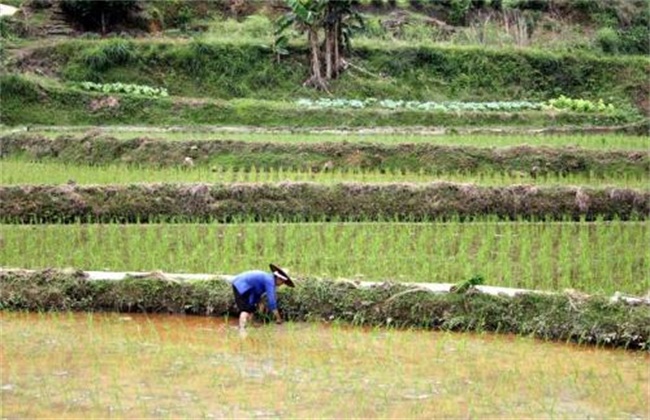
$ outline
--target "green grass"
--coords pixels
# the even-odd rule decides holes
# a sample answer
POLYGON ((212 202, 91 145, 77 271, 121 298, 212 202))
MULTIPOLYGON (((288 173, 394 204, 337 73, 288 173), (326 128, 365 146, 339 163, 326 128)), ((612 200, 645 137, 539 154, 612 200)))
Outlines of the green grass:
MULTIPOLYGON (((347 58, 355 65, 330 84, 330 91, 334 97, 397 99, 426 101, 459 100, 465 101, 546 100, 563 95, 573 98, 596 101, 601 98, 634 119, 639 117, 633 98, 644 86, 648 60, 643 57, 607 57, 574 53, 560 54, 511 48, 505 49, 487 49, 483 47, 456 47, 404 45, 395 46, 392 42, 390 46, 355 47, 353 56, 347 58)), ((34 49, 34 59, 52 63, 64 81, 77 82, 81 81, 134 83, 167 88, 171 95, 190 97, 233 99, 238 98, 277 100, 293 100, 304 97, 314 98, 323 94, 301 86, 309 74, 307 48, 291 46, 289 55, 278 62, 271 51, 258 43, 208 42, 197 39, 182 41, 109 39, 98 41, 67 41, 51 46, 34 49), (117 44, 134 52, 126 62, 112 60, 110 53, 117 44)), ((2 120, 14 124, 27 120, 11 114, 19 104, 11 100, 11 85, 3 85, 3 100, 7 115, 2 120)), ((56 92, 45 92, 52 99, 60 99, 59 107, 66 104, 66 98, 56 92)), ((145 123, 146 114, 139 112, 137 116, 131 112, 132 120, 145 123)), ((79 124, 92 123, 89 115, 84 120, 79 114, 79 124)), ((26 112, 38 105, 37 101, 24 107, 26 112)), ((49 119, 43 117, 29 122, 43 123, 49 119)), ((215 113, 204 124, 218 117, 215 113)), ((48 108, 38 106, 41 113, 48 108)))
MULTIPOLYGON (((489 112, 450 112, 407 110, 388 111, 373 109, 346 110, 342 109, 329 110, 303 109, 294 104, 278 101, 254 99, 191 99, 177 97, 153 98, 124 95, 115 95, 108 99, 102 94, 85 92, 75 89, 54 89, 47 92, 50 101, 45 102, 34 97, 27 98, 21 93, 9 92, 2 97, 3 107, 0 123, 11 126, 30 125, 92 125, 141 124, 153 126, 168 125, 239 125, 285 127, 289 124, 295 127, 380 127, 403 126, 452 127, 511 127, 606 126, 616 126, 638 121, 637 112, 597 113, 580 113, 569 111, 555 112, 547 111, 489 112)), ((2 89, 7 90, 12 82, 4 83, 0 77, 2 89)), ((139 84, 148 84, 145 80, 139 84)))
POLYGON ((618 291, 640 295, 648 292, 647 275, 650 269, 650 256, 646 248, 650 238, 650 223, 644 222, 546 223, 500 223, 494 222, 417 224, 393 223, 234 224, 88 225, 46 225, 38 226, 0 225, 2 244, 2 266, 38 269, 50 267, 74 267, 88 270, 143 271, 161 270, 171 272, 234 274, 252 268, 263 268, 274 261, 285 266, 296 276, 335 278, 341 277, 380 281, 430 282, 453 283, 481 273, 491 285, 561 291, 568 287, 588 292, 611 294, 618 291))
MULTIPOLYGON (((569 134, 565 135, 508 133, 484 134, 466 133, 440 135, 434 130, 418 134, 423 128, 413 127, 377 129, 373 130, 363 129, 340 128, 315 130, 294 128, 277 129, 254 127, 189 126, 175 127, 140 127, 139 126, 104 126, 56 127, 46 128, 32 127, 29 132, 53 138, 66 134, 76 135, 90 133, 106 135, 124 140, 143 137, 165 140, 190 141, 213 140, 225 140, 259 142, 305 143, 342 142, 369 142, 381 144, 392 144, 405 143, 485 147, 506 147, 524 145, 554 147, 578 147, 586 149, 607 150, 650 150, 650 137, 619 134, 569 134)), ((17 130, 16 128, 0 127, 0 135, 8 134, 17 130)))
MULTIPOLYGON (((353 46, 393 48, 397 45, 408 47, 441 45, 456 46, 477 46, 496 49, 513 48, 524 50, 538 50, 568 53, 581 53, 603 54, 602 49, 594 38, 594 29, 586 25, 582 25, 552 16, 545 16, 543 24, 536 21, 531 35, 524 29, 531 24, 531 15, 515 14, 508 15, 507 11, 480 14, 463 25, 455 26, 452 31, 446 31, 431 23, 427 14, 409 9, 408 0, 398 7, 406 22, 401 27, 391 30, 385 27, 383 23, 396 17, 389 15, 391 8, 386 8, 380 13, 363 13, 366 20, 364 29, 354 34, 352 38, 353 46), (509 20, 509 25, 504 25, 503 19, 509 20)), ((252 43, 272 46, 274 35, 274 28, 271 18, 261 14, 256 14, 239 20, 218 18, 205 21, 207 31, 193 36, 205 42, 222 42, 226 41, 238 44, 252 43)), ((307 45, 307 37, 299 34, 292 30, 288 30, 292 45, 307 45)))
POLYGON ((646 354, 618 351, 596 351, 519 337, 497 337, 487 334, 463 334, 353 328, 292 323, 251 329, 244 340, 231 328, 235 322, 207 317, 99 314, 31 314, 0 312, 0 338, 3 344, 2 370, 3 414, 10 418, 38 418, 60 416, 68 418, 147 418, 151 417, 188 418, 236 417, 325 418, 468 418, 588 418, 644 417, 647 406, 648 374, 646 354))
POLYGON ((483 186, 503 186, 517 184, 548 186, 563 186, 578 185, 598 188, 609 187, 648 189, 648 178, 630 175, 606 175, 586 174, 548 175, 533 177, 528 173, 517 171, 509 173, 483 171, 479 174, 458 172, 435 175, 422 172, 366 170, 335 170, 324 172, 313 172, 309 170, 273 169, 245 169, 223 165, 187 167, 182 166, 158 168, 149 166, 119 165, 93 166, 79 165, 45 161, 41 162, 31 162, 20 159, 1 159, 0 164, 0 185, 39 184, 62 184, 73 181, 79 185, 90 184, 174 183, 279 182, 285 181, 327 183, 353 182, 369 182, 376 183, 403 182, 422 183, 440 181, 467 183, 483 186))

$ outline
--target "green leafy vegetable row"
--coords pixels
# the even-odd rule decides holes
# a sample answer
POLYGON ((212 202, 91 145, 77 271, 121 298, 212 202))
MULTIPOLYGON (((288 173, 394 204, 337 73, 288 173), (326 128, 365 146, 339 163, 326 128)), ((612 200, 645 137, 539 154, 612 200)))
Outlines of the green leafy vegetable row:
POLYGON ((167 89, 163 88, 156 88, 144 85, 117 83, 103 84, 91 82, 83 82, 79 84, 84 90, 95 91, 105 93, 120 93, 137 95, 155 97, 167 97, 168 95, 167 89))
POLYGON ((320 98, 316 100, 306 99, 296 100, 297 106, 315 109, 344 108, 361 109, 371 107, 377 107, 387 109, 402 109, 445 112, 454 111, 512 111, 535 110, 570 110, 578 112, 599 112, 614 111, 614 105, 605 103, 601 98, 597 103, 588 100, 567 98, 563 95, 558 98, 543 102, 517 101, 459 102, 461 101, 427 102, 398 100, 370 98, 362 99, 320 98))

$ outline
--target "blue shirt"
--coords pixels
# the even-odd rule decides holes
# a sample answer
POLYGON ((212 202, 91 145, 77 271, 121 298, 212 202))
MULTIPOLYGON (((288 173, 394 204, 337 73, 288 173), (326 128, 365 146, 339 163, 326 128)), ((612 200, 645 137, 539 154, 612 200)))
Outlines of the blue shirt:
POLYGON ((263 294, 266 292, 268 304, 268 308, 271 310, 277 310, 275 276, 271 273, 256 270, 241 273, 234 278, 232 284, 237 290, 242 295, 250 291, 249 300, 249 304, 256 305, 260 301, 263 294))

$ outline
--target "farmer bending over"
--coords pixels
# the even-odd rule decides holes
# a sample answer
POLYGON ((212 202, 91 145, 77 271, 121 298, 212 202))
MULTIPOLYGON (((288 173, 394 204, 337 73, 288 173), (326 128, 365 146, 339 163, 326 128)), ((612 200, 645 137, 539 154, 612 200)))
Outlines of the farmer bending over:
POLYGON ((249 318, 254 312, 264 293, 266 293, 268 303, 268 307, 273 313, 277 324, 282 324, 282 319, 277 308, 276 295, 276 287, 285 284, 290 287, 295 287, 295 285, 286 273, 277 266, 270 264, 271 272, 259 271, 259 270, 243 272, 235 277, 232 283, 236 303, 240 313, 239 318, 239 326, 240 330, 244 329, 249 318))

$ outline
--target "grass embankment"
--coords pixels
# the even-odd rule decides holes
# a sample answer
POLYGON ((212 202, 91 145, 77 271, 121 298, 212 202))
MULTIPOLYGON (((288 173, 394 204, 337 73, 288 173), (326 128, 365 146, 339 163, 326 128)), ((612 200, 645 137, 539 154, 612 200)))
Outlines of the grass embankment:
MULTIPOLYGON (((374 74, 360 73, 353 67, 332 83, 331 91, 335 96, 355 98, 370 97, 437 101, 450 99, 463 101, 516 99, 545 100, 562 95, 570 97, 595 100, 602 98, 620 105, 630 103, 630 94, 643 92, 650 63, 646 57, 608 57, 579 53, 563 54, 515 49, 488 49, 481 47, 402 46, 390 47, 384 45, 376 48, 363 46, 354 49, 350 61, 374 74)), ((300 85, 308 77, 308 47, 289 47, 289 54, 278 62, 270 50, 255 43, 241 45, 225 42, 145 40, 137 41, 116 38, 107 40, 70 40, 34 49, 17 64, 21 69, 32 63, 48 67, 66 81, 122 82, 165 87, 175 96, 222 98, 292 99, 299 97, 313 97, 319 93, 300 85)))
POLYGON ((117 224, 29 225, 0 225, 0 233, 4 242, 2 265, 37 269, 79 267, 89 270, 150 272, 156 270, 174 273, 210 273, 233 274, 253 268, 265 268, 270 260, 281 263, 297 276, 306 275, 328 278, 349 278, 372 281, 384 281, 450 283, 479 274, 484 275, 487 285, 553 291, 570 288, 589 293, 611 295, 618 291, 634 295, 644 295, 649 291, 645 279, 650 268, 650 257, 646 251, 650 230, 650 224, 634 222, 559 223, 499 222, 493 220, 473 223, 326 223, 298 224, 294 223, 182 224, 123 225, 117 224))
MULTIPOLYGON (((511 298, 474 293, 460 294, 435 294, 407 286, 388 283, 368 289, 358 288, 352 284, 304 278, 296 289, 278 291, 279 301, 285 317, 291 320, 326 320, 337 319, 359 325, 414 327, 459 331, 491 331, 529 335, 551 340, 572 341, 588 344, 619 346, 631 349, 646 349, 650 347, 650 314, 645 307, 637 307, 622 303, 611 303, 605 298, 570 295, 546 295, 526 294, 511 298)), ((88 281, 80 274, 45 271, 32 274, 0 273, 0 303, 4 309, 53 310, 103 310, 143 312, 186 313, 222 315, 234 312, 231 285, 222 280, 183 283, 152 278, 117 281, 88 281)))
MULTIPOLYGON (((578 147, 548 147, 516 146, 504 148, 401 143, 397 144, 385 144, 366 142, 314 142, 301 141, 293 143, 279 142, 250 142, 221 140, 169 141, 148 137, 123 140, 100 136, 62 136, 52 139, 36 134, 19 133, 0 136, 3 157, 16 157, 86 165, 131 164, 138 166, 184 166, 191 160, 191 165, 225 167, 246 171, 254 169, 269 170, 282 168, 296 171, 323 172, 336 170, 392 172, 434 175, 446 173, 486 174, 495 173, 507 173, 515 177, 542 177, 548 175, 562 175, 576 174, 592 177, 621 177, 644 178, 650 173, 650 155, 643 147, 645 139, 636 140, 639 150, 591 150, 578 147)), ((613 146, 615 137, 609 140, 613 146)))
POLYGON ((579 187, 537 187, 533 186, 479 187, 467 184, 436 183, 424 184, 376 184, 346 183, 331 185, 286 182, 277 184, 136 184, 125 186, 78 186, 74 185, 52 186, 0 186, 0 219, 4 222, 39 223, 94 222, 155 222, 181 220, 188 221, 212 221, 229 222, 248 219, 259 221, 365 221, 382 220, 405 221, 437 221, 458 217, 466 221, 488 215, 507 220, 520 218, 540 220, 593 219, 644 220, 650 213, 650 192, 615 188, 596 189, 579 187))

